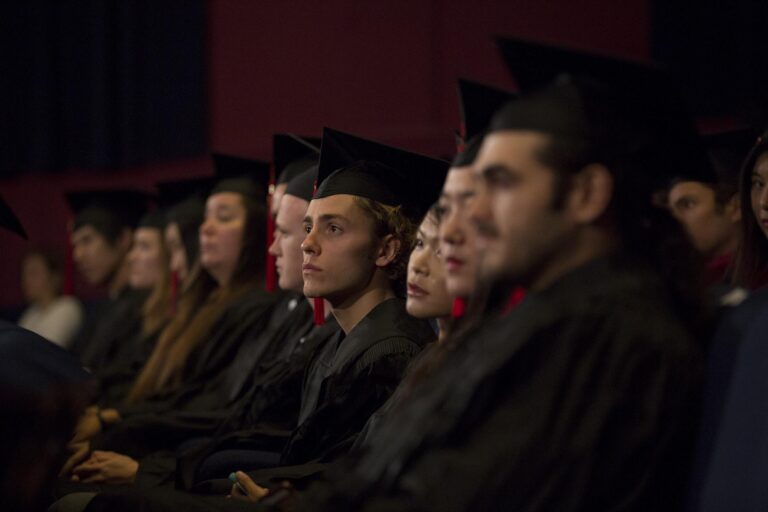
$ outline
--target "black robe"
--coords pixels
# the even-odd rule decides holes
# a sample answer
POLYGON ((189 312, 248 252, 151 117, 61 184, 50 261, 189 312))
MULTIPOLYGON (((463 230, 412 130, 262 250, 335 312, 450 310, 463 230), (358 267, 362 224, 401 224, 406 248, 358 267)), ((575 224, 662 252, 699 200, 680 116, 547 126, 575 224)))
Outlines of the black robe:
POLYGON ((327 480, 302 496, 300 506, 306 510, 425 510, 446 511, 493 510, 679 510, 688 468, 702 361, 697 345, 679 319, 657 275, 616 258, 605 258, 580 267, 543 292, 530 294, 511 314, 484 326, 454 352, 428 381, 422 384, 378 429, 361 452, 333 470, 327 480))
POLYGON ((173 449, 191 436, 200 435, 201 431, 212 432, 221 420, 227 417, 229 402, 227 398, 228 392, 224 387, 226 372, 241 348, 244 341, 256 339, 248 335, 266 329, 275 303, 279 296, 255 288, 240 298, 226 310, 215 324, 206 340, 193 351, 184 369, 183 384, 153 396, 138 404, 119 409, 122 418, 120 422, 110 427, 91 442, 94 448, 114 451, 134 457, 140 457, 156 451, 173 449))
POLYGON ((142 307, 149 294, 148 290, 134 290, 126 287, 113 299, 108 299, 93 305, 88 310, 84 327, 73 344, 72 351, 80 356, 83 365, 97 375, 108 369, 125 363, 133 357, 129 349, 130 341, 134 339, 141 333, 142 325, 142 307))
MULTIPOLYGON (((282 462, 313 473, 316 462, 325 463, 346 452, 353 443, 368 419, 390 396, 397 387, 408 364, 424 345, 435 340, 435 333, 429 323, 409 316, 402 299, 390 299, 378 305, 345 336, 340 332, 319 346, 312 359, 305 376, 302 403, 304 421, 287 437, 274 432, 272 428, 253 428, 244 438, 237 435, 228 438, 219 444, 220 449, 236 448, 259 449, 282 449, 282 462), (307 402, 308 396, 313 396, 317 399, 307 402)), ((176 510, 178 506, 208 509, 207 500, 190 494, 162 489, 100 494, 92 501, 89 510, 132 510, 138 500, 144 502, 146 497, 159 510, 176 510)), ((240 503, 219 503, 214 497, 211 511, 220 506, 240 508, 240 503)), ((197 490, 219 489, 222 485, 198 486, 197 490)), ((283 468, 275 468, 276 473, 281 473, 283 468)))

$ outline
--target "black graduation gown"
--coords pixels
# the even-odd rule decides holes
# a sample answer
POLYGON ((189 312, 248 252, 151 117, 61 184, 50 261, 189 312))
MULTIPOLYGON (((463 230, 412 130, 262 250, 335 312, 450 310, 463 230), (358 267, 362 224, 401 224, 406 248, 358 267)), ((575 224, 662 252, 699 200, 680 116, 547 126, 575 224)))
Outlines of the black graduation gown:
POLYGON ((211 432, 221 420, 227 417, 227 392, 223 387, 225 381, 224 375, 244 342, 250 339, 248 334, 265 330, 278 295, 254 289, 243 296, 229 307, 215 324, 208 339, 193 351, 185 368, 182 385, 151 397, 139 404, 119 409, 123 420, 111 427, 91 442, 94 448, 114 451, 135 457, 140 457, 159 450, 174 449, 180 443, 203 432, 211 432))
POLYGON ((422 385, 380 427, 354 459, 333 469, 327 481, 302 496, 304 510, 425 510, 446 511, 491 510, 679 510, 689 461, 697 391, 700 383, 701 359, 698 347, 675 314, 659 280, 652 272, 641 270, 616 258, 599 259, 570 273, 544 292, 529 294, 517 308, 503 318, 487 324, 457 348, 429 380, 422 385))
POLYGON ((87 315, 86 323, 81 334, 75 342, 72 350, 81 357, 82 364, 98 375, 104 370, 124 364, 133 358, 130 348, 131 342, 140 335, 142 327, 142 307, 149 294, 148 290, 134 290, 127 287, 120 291, 117 297, 95 306, 92 314, 87 315))

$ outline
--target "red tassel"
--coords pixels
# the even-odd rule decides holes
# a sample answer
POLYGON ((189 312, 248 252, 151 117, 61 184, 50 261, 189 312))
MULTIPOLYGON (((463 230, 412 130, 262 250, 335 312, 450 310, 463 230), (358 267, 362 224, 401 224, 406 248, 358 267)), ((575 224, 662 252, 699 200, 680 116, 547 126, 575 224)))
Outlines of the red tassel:
POLYGON ((265 287, 268 292, 274 292, 277 287, 277 278, 275 257, 268 252, 273 242, 274 238, 275 221, 271 213, 275 184, 275 176, 274 163, 270 167, 270 183, 267 201, 267 208, 268 212, 267 219, 266 248, 267 252, 266 257, 265 282, 265 287))
POLYGON ((73 248, 71 239, 72 237, 74 220, 70 218, 67 224, 66 232, 67 231, 65 250, 65 263, 63 289, 63 294, 69 296, 74 295, 74 269, 73 248))
POLYGON ((177 309, 178 295, 178 291, 179 277, 177 271, 172 271, 170 278, 170 314, 171 316, 175 315, 177 309))
POLYGON ((455 319, 461 318, 465 315, 466 309, 466 301, 464 298, 456 297, 453 302, 451 313, 451 317, 455 319))
POLYGON ((314 309, 314 325, 321 326, 325 324, 325 314, 324 301, 322 297, 318 297, 313 299, 314 309))
POLYGON ((521 287, 515 288, 511 294, 503 311, 504 315, 508 313, 515 309, 523 300, 526 294, 525 289, 521 287))

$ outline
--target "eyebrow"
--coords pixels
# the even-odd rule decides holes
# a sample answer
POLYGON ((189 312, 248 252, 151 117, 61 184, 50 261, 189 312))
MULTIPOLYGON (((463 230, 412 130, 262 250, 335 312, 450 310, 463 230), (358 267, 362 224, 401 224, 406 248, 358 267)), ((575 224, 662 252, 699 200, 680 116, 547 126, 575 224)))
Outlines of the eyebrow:
POLYGON ((479 174, 479 178, 486 179, 492 174, 500 174, 511 175, 515 173, 514 169, 511 168, 503 164, 492 164, 485 167, 481 170, 479 174))
MULTIPOLYGON (((334 220, 339 220, 345 221, 349 220, 342 215, 333 213, 329 213, 327 214, 323 214, 318 217, 318 222, 328 222, 334 220)), ((311 216, 307 215, 304 219, 303 223, 312 223, 313 221, 311 216)))
POLYGON ((440 197, 443 198, 455 198, 464 199, 476 195, 476 191, 474 190, 466 190, 457 192, 449 193, 442 190, 440 197))

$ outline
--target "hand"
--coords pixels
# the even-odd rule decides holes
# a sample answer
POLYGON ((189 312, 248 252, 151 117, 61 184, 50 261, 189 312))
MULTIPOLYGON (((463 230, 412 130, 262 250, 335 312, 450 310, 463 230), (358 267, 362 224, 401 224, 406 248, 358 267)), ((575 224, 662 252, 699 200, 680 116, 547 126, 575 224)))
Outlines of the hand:
POLYGON ((89 459, 72 470, 73 476, 73 481, 78 481, 86 483, 100 483, 112 485, 120 485, 131 484, 135 481, 139 466, 138 462, 130 457, 115 452, 95 451, 89 459))
POLYGON ((68 475, 74 467, 88 458, 90 451, 90 443, 86 440, 81 442, 71 442, 67 448, 72 454, 66 462, 58 475, 61 477, 68 475))
POLYGON ((99 412, 98 408, 89 408, 80 418, 75 428, 75 432, 71 443, 77 443, 90 440, 101 432, 101 422, 98 417, 99 412))
POLYGON ((269 494, 269 490, 258 485, 246 474, 240 470, 235 473, 237 479, 237 483, 233 484, 229 497, 249 501, 256 502, 269 494))

